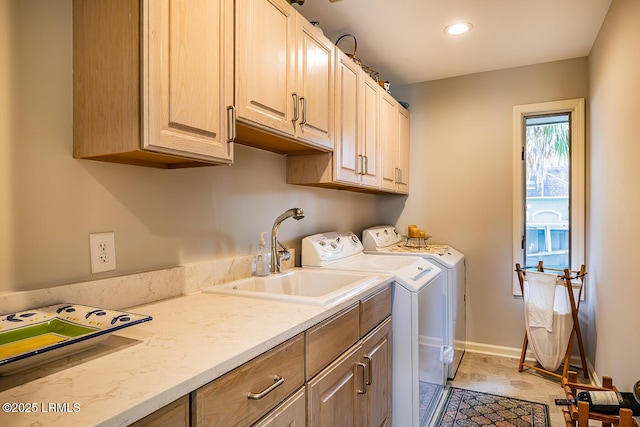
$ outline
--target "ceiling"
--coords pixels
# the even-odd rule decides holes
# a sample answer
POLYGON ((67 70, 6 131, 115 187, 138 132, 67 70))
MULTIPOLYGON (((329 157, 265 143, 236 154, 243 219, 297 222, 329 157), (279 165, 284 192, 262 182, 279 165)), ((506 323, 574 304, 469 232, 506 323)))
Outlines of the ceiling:
MULTIPOLYGON (((367 0, 306 0, 302 6, 295 4, 295 8, 310 21, 317 21, 326 36, 334 43, 342 34, 353 34, 357 40, 357 55, 365 65, 379 71, 381 80, 389 80, 392 85, 401 85, 481 72, 580 57, 588 56, 612 0, 367 0), (445 26, 460 21, 472 22, 472 31, 459 36, 447 36, 443 30, 445 26)), ((345 53, 353 53, 353 39, 346 37, 338 44, 345 53)))

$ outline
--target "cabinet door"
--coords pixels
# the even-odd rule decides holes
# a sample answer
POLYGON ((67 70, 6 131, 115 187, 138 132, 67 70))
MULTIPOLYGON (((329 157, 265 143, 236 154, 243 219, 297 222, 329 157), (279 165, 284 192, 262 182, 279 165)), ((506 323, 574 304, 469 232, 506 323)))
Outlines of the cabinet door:
POLYGON ((396 101, 386 91, 380 91, 379 132, 381 148, 381 188, 393 191, 396 189, 397 171, 396 155, 397 151, 397 136, 398 138, 397 125, 398 117, 396 101))
POLYGON ((295 131, 294 115, 295 51, 295 28, 296 11, 284 0, 237 0, 236 63, 236 104, 238 119, 292 135, 295 131))
POLYGON ((298 15, 297 20, 298 49, 297 56, 297 92, 300 97, 300 116, 296 133, 297 137, 306 141, 317 144, 330 149, 334 148, 333 124, 334 120, 333 66, 334 50, 334 45, 303 17, 298 15))
POLYGON ((402 107, 398 106, 398 141, 397 164, 399 173, 396 190, 398 193, 409 194, 409 179, 410 141, 410 122, 409 113, 402 107))
POLYGON ((365 425, 378 427, 391 424, 391 318, 389 317, 369 335, 363 340, 362 349, 366 368, 366 391, 364 395, 365 402, 363 412, 366 418, 365 425))
POLYGON ((367 76, 363 78, 363 89, 362 118, 363 120, 361 145, 364 158, 364 169, 361 180, 362 185, 376 188, 380 187, 380 175, 379 171, 380 167, 379 130, 379 108, 380 104, 379 97, 380 86, 372 79, 367 76))
POLYGON ((304 388, 302 388, 286 400, 270 413, 252 427, 305 427, 306 423, 306 405, 304 388))
POLYGON ((225 0, 213 2, 206 0, 164 0, 143 2, 143 118, 143 149, 207 160, 215 160, 230 163, 233 157, 227 120, 227 107, 233 106, 233 50, 233 0, 225 0))
POLYGON ((362 73, 361 67, 340 50, 336 49, 335 109, 336 113, 335 127, 334 172, 335 179, 341 182, 360 183, 360 173, 364 159, 359 151, 359 141, 362 135, 360 124, 361 111, 362 73))
POLYGON ((362 395, 358 391, 364 389, 364 365, 361 361, 361 346, 354 346, 347 352, 319 374, 307 384, 308 405, 307 412, 309 427, 319 426, 360 426, 363 420, 359 412, 362 405, 362 395))

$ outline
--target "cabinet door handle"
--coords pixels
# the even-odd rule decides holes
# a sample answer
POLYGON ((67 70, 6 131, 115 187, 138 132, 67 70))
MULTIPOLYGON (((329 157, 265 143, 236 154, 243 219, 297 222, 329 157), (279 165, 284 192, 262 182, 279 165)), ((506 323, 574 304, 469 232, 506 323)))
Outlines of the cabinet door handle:
POLYGON ((306 123, 307 117, 307 113, 306 115, 307 109, 307 102, 305 97, 300 97, 300 101, 301 101, 303 105, 302 108, 302 119, 300 123, 300 126, 304 125, 306 123))
POLYGON ((364 171, 364 156, 362 155, 358 155, 358 157, 360 165, 360 170, 355 172, 358 173, 356 174, 362 175, 364 171))
POLYGON ((227 106, 227 118, 228 134, 227 143, 231 143, 235 141, 236 135, 236 110, 235 106, 227 106))
POLYGON ((292 93, 291 95, 294 99, 294 116, 292 120, 294 122, 296 122, 299 118, 299 98, 297 93, 292 93))
POLYGON ((366 392, 366 382, 365 377, 366 365, 363 363, 359 362, 355 364, 356 374, 356 378, 357 376, 357 372, 359 367, 362 367, 362 373, 361 377, 362 385, 362 389, 357 389, 357 393, 360 394, 365 394, 366 392))
POLYGON ((367 175, 368 175, 368 156, 363 156, 364 158, 364 174, 367 175))
POLYGON ((273 378, 274 382, 273 384, 261 392, 257 393, 254 393, 250 392, 247 394, 247 398, 251 400, 259 400, 284 383, 284 378, 280 377, 276 374, 273 378))
POLYGON ((364 356, 367 368, 367 381, 364 383, 367 385, 371 385, 372 383, 372 360, 370 356, 364 356))
POLYGON ((395 168, 396 170, 396 182, 397 184, 401 184, 402 182, 402 170, 399 168, 395 168))

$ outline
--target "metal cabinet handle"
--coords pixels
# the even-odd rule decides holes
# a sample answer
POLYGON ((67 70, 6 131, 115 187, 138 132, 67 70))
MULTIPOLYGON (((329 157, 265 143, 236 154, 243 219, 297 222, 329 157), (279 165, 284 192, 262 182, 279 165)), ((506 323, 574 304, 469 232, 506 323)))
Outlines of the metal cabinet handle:
POLYGON ((302 112, 302 119, 300 123, 301 126, 305 124, 307 120, 307 102, 305 97, 300 97, 300 101, 301 101, 303 105, 302 112))
POLYGON ((399 168, 395 168, 396 170, 396 182, 397 184, 401 184, 402 182, 402 170, 399 168))
POLYGON ((227 118, 228 134, 227 143, 231 143, 235 141, 236 135, 236 110, 235 106, 227 106, 227 118))
POLYGON ((294 99, 294 116, 292 120, 294 122, 296 122, 299 118, 299 98, 297 93, 292 93, 291 95, 294 99))
POLYGON ((356 374, 357 377, 357 373, 358 367, 362 367, 362 374, 361 378, 362 382, 362 389, 357 389, 357 393, 360 394, 365 394, 366 392, 366 383, 365 376, 366 366, 364 363, 359 362, 355 364, 356 374))
POLYGON ((367 175, 368 175, 368 156, 363 156, 364 158, 364 174, 367 175))
POLYGON ((284 378, 280 377, 276 374, 273 378, 274 382, 273 384, 261 392, 259 393, 253 393, 249 392, 247 395, 247 398, 253 400, 259 400, 284 383, 284 378))
POLYGON ((358 155, 358 157, 360 165, 360 170, 355 172, 357 172, 357 174, 362 175, 364 170, 364 156, 362 155, 358 155))
POLYGON ((367 385, 371 385, 372 383, 372 360, 370 356, 364 356, 365 361, 366 363, 368 376, 367 374, 367 381, 364 383, 367 385))

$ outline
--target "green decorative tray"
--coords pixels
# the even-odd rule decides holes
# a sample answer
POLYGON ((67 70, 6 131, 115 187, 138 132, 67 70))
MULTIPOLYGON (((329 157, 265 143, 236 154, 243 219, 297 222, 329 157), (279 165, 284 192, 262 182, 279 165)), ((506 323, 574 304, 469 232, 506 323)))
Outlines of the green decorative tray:
POLYGON ((152 320, 151 316, 68 303, 64 303, 0 316, 0 375, 7 375, 91 348, 103 341, 114 331, 140 323, 152 320))

